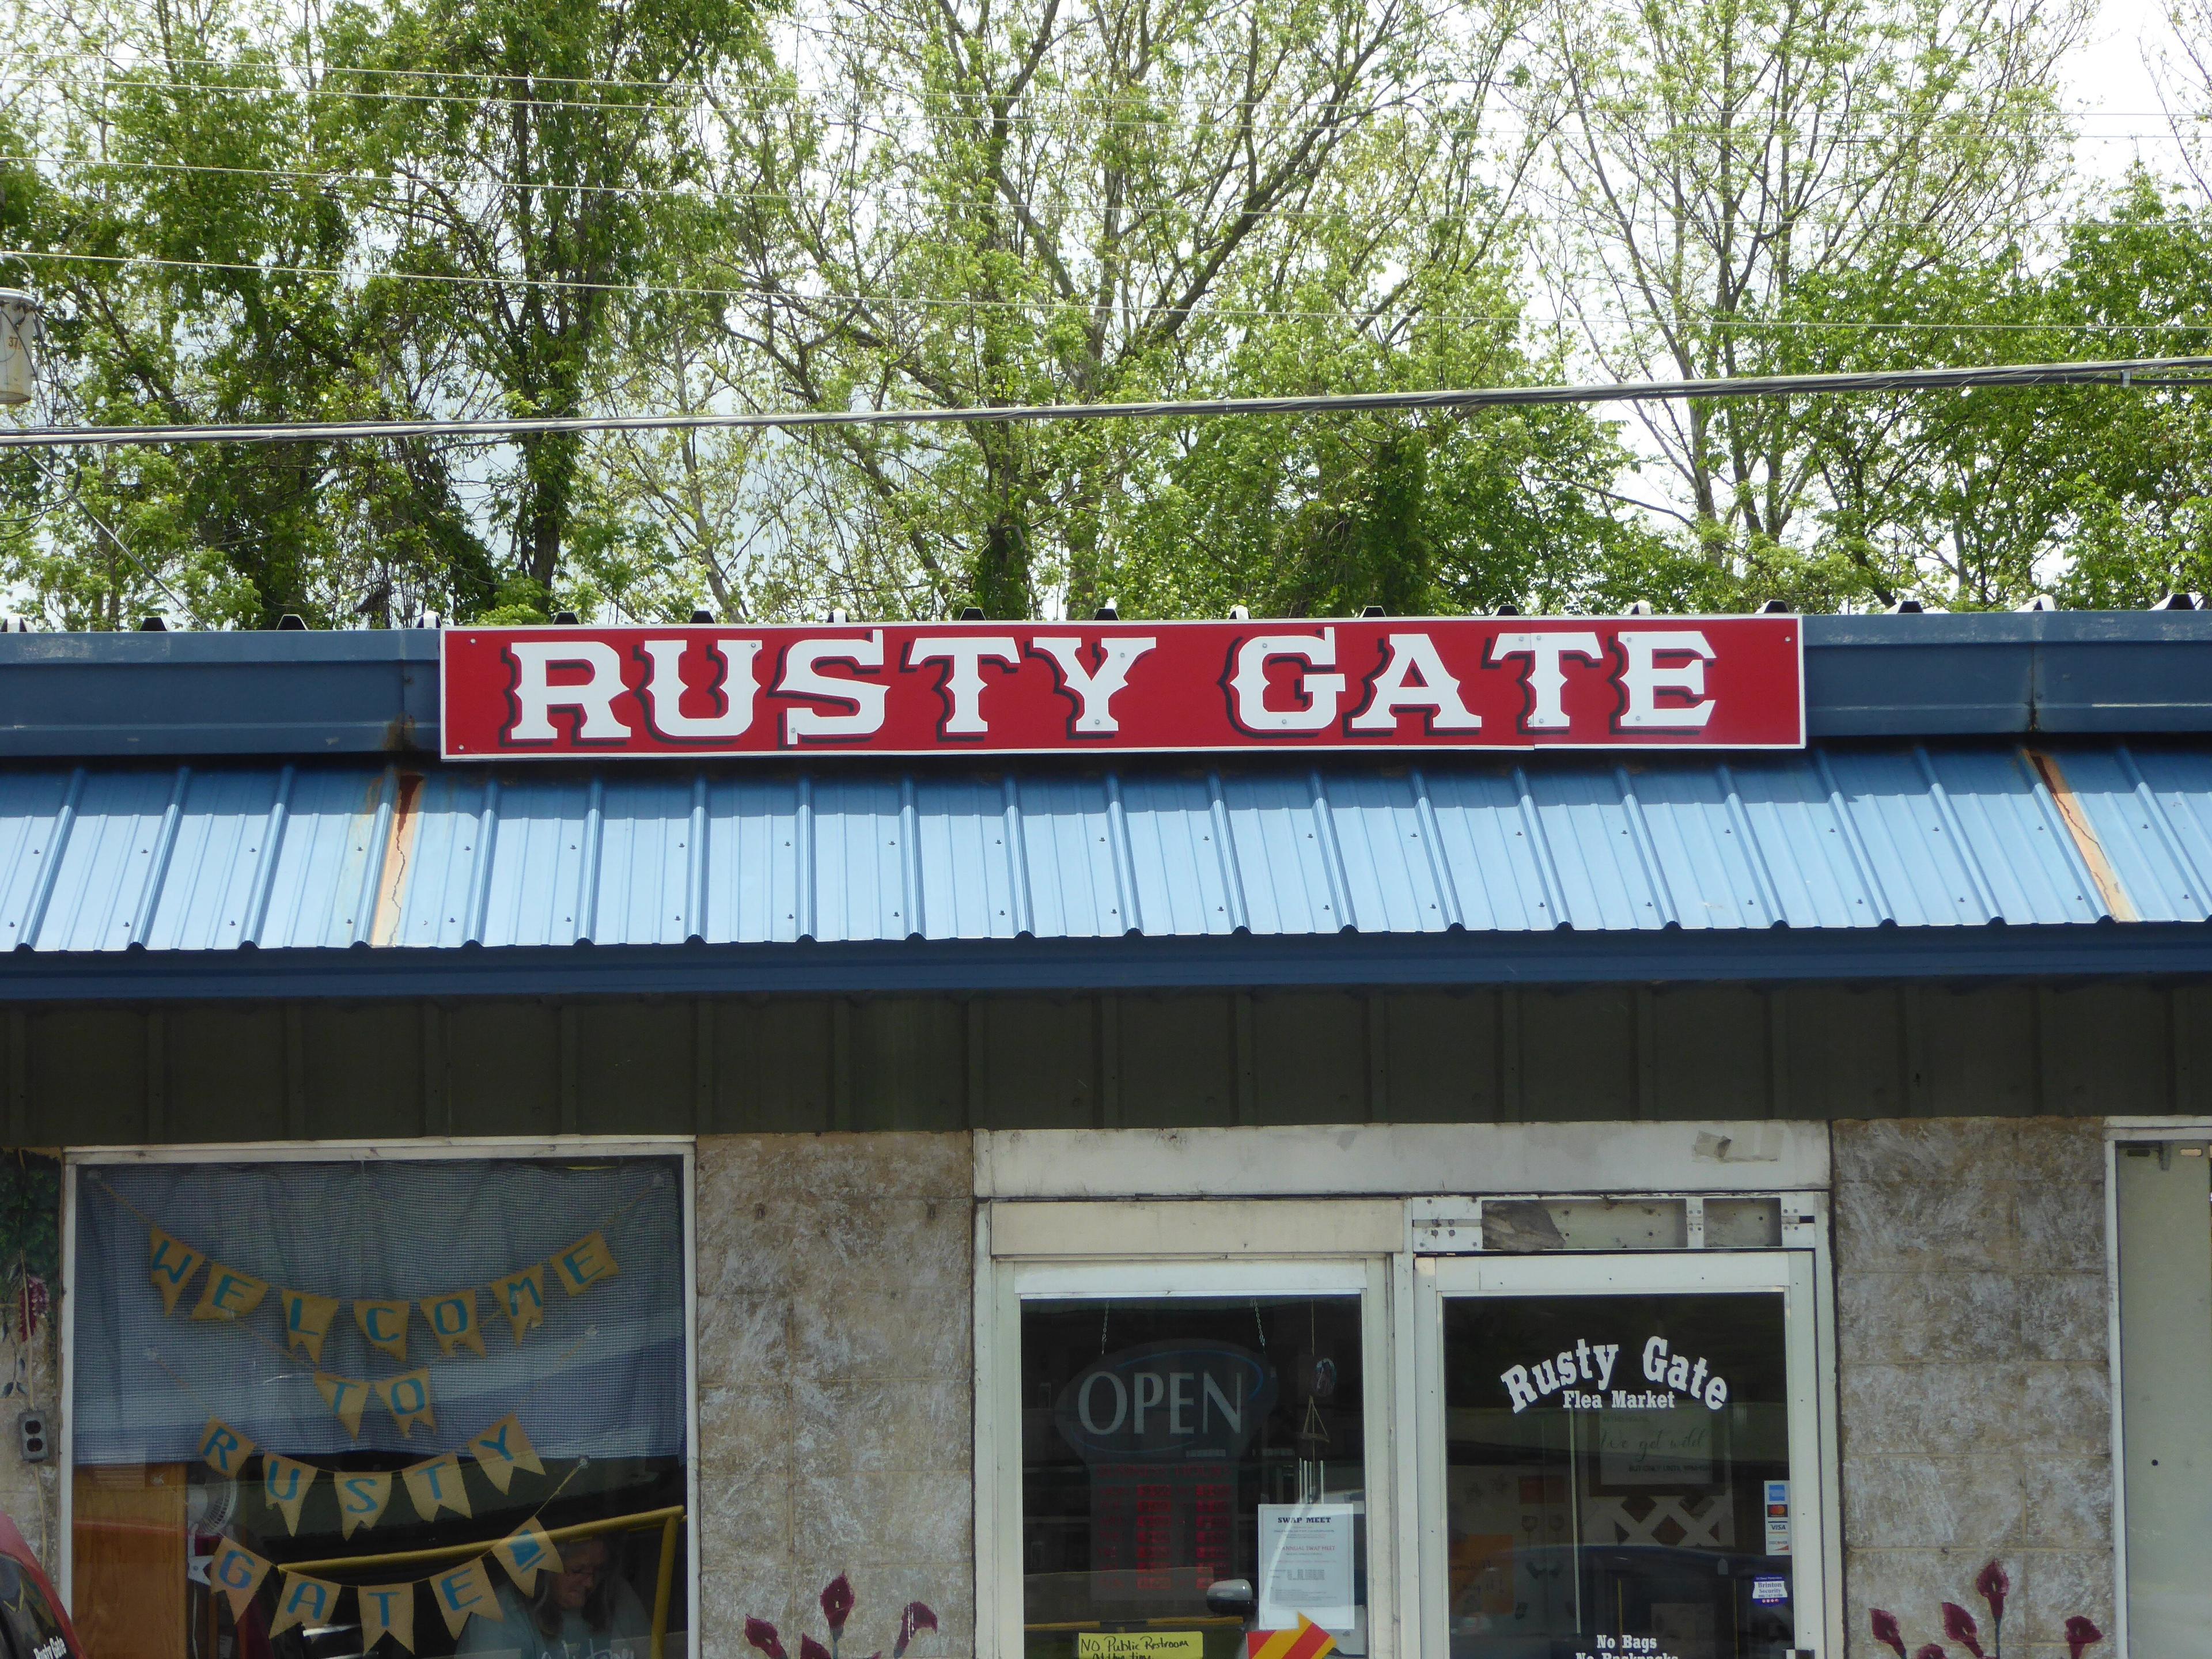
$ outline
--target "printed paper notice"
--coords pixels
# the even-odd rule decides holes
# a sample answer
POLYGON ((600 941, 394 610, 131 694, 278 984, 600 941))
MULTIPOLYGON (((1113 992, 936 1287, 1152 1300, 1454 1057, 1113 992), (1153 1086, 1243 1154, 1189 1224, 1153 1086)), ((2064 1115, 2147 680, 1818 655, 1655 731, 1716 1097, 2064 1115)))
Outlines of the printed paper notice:
POLYGON ((1356 1626, 1355 1567, 1356 1506, 1349 1504, 1280 1504, 1258 1505, 1258 1540, 1261 1570, 1256 1625, 1264 1629, 1291 1628, 1300 1613, 1332 1634, 1349 1633, 1356 1626))
POLYGON ((1103 1632, 1085 1632, 1077 1633, 1077 1659, 1203 1659, 1203 1634, 1198 1631, 1143 1631, 1103 1632))

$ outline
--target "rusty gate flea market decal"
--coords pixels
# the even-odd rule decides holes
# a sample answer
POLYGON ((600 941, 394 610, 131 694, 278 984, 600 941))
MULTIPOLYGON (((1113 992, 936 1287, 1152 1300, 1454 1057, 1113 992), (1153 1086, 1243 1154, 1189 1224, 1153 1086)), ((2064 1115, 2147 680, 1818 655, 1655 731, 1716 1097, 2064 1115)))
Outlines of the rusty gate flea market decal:
POLYGON ((754 628, 696 625, 449 629, 442 641, 442 754, 459 760, 575 756, 691 756, 851 751, 872 755, 1209 752, 1279 749, 1398 750, 1560 748, 1802 748, 1805 740, 1801 623, 1794 615, 1723 617, 904 624, 754 628))

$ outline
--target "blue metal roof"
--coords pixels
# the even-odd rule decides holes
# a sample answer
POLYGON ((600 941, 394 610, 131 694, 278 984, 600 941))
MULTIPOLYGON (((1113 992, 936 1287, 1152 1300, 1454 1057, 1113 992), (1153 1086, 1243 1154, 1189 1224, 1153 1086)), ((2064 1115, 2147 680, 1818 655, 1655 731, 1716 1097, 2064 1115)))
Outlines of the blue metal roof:
POLYGON ((1455 763, 1421 769, 1031 770, 988 775, 821 769, 809 774, 608 769, 599 774, 330 765, 0 771, 0 933, 16 972, 53 953, 309 951, 356 946, 423 964, 457 947, 641 947, 896 945, 917 966, 937 942, 1364 939, 1379 944, 1455 933, 1499 940, 1574 933, 1626 935, 1970 929, 2205 922, 2212 914, 2212 751, 2104 745, 2037 751, 2008 747, 1827 749, 1717 763, 1709 758, 1455 763))

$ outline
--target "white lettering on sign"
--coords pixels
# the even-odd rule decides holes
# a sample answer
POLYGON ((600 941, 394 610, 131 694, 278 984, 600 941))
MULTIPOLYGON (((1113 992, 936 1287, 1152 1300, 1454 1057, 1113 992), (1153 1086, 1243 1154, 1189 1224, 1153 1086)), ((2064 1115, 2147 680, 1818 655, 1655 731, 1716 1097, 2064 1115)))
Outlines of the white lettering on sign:
POLYGON ((1529 704, 1524 724, 1530 730, 1566 729, 1571 723, 1564 707, 1563 695, 1566 681, 1564 659, 1571 656, 1589 663, 1605 663, 1609 653, 1596 634, 1584 629, 1505 633, 1492 640, 1487 660, 1495 665, 1524 656, 1531 660, 1527 682, 1529 704))
POLYGON ((1099 642, 1100 663, 1095 671, 1084 667, 1081 653, 1083 641, 1073 636, 1039 636, 1030 641, 1030 653, 1044 657, 1055 666, 1061 688, 1075 699, 1078 713, 1069 729, 1076 736, 1105 736, 1118 732, 1121 728, 1111 710, 1112 697, 1125 687, 1132 665, 1158 644, 1154 637, 1108 637, 1099 642))
POLYGON ((698 742, 724 740, 741 736, 750 727, 758 688, 753 666, 761 645, 757 641, 717 639, 712 647, 721 664, 721 679, 718 690, 725 708, 719 715, 696 717, 683 714, 679 704, 685 688, 679 670, 685 643, 681 640, 647 640, 641 647, 652 667, 643 691, 647 720, 657 734, 677 741, 698 742))
POLYGON ((1533 1367, 1516 1364, 1500 1375, 1517 1413, 1550 1395, 1560 1392, 1578 1381, 1595 1381, 1600 1392, 1609 1387, 1620 1347, 1619 1344, 1591 1344, 1585 1339, 1578 1339, 1574 1348, 1540 1361, 1533 1367))
POLYGON ((1465 706, 1458 681, 1448 672, 1429 633, 1393 633, 1388 636, 1389 659, 1370 684, 1368 703, 1347 722, 1352 732, 1395 732, 1401 710, 1424 712, 1430 732, 1479 731, 1481 719, 1465 706))
POLYGON ((1702 729, 1711 718, 1715 704, 1705 696, 1705 664, 1717 654, 1703 634, 1689 630, 1624 630, 1618 638, 1626 662, 1620 680, 1626 701, 1619 720, 1623 729, 1702 729), (1675 700, 1660 702, 1662 693, 1675 700), (1692 696, 1696 702, 1679 701, 1692 696))
POLYGON ((1692 1363, 1687 1356, 1671 1352, 1665 1339, 1655 1335, 1647 1341, 1643 1352, 1643 1370, 1647 1380, 1668 1388, 1673 1393, 1702 1399, 1710 1410, 1718 1411, 1726 1404, 1729 1393, 1725 1381, 1716 1374, 1708 1377, 1709 1362, 1701 1356, 1692 1363))
POLYGON ((1101 1370, 1086 1377, 1077 1396, 1077 1413, 1084 1429, 1093 1436, 1114 1435, 1127 1420, 1135 1433, 1146 1432, 1147 1415, 1168 1402, 1169 1432, 1182 1436, 1210 1431, 1217 1415, 1231 1432, 1243 1432, 1244 1404, 1241 1377, 1237 1378, 1237 1397, 1233 1400, 1213 1374, 1184 1370, 1169 1372, 1134 1371, 1132 1388, 1113 1371, 1101 1370), (1111 1415, 1102 1419, 1096 1394, 1103 1383, 1111 1396, 1111 1415), (1189 1420, 1194 1407, 1201 1413, 1197 1425, 1189 1420))
POLYGON ((980 665, 988 659, 1010 668, 1018 667, 1022 656, 1016 641, 1010 636, 957 636, 928 641, 918 640, 911 644, 905 663, 910 667, 940 659, 953 665, 944 680, 948 714, 939 730, 946 736, 981 736, 989 730, 981 713, 981 697, 984 684, 980 665))
POLYGON ((555 708, 572 709, 578 716, 575 738, 580 743, 623 742, 631 735, 629 726, 615 714, 612 704, 624 691, 621 659, 612 646, 599 641, 579 640, 552 641, 516 641, 509 647, 517 672, 513 696, 516 714, 509 731, 510 739, 520 743, 551 743, 561 735, 549 717, 555 708), (587 678, 579 682, 555 684, 550 677, 555 668, 585 670, 587 678))
POLYGON ((867 737, 882 728, 888 689, 882 683, 817 672, 818 664, 843 660, 862 671, 880 670, 884 665, 884 634, 878 629, 864 639, 801 639, 788 648, 776 692, 851 704, 850 714, 834 714, 811 708, 793 708, 786 714, 787 741, 851 739, 867 737))
POLYGON ((1334 726, 1346 681, 1343 674, 1304 672, 1298 677, 1297 693, 1304 700, 1302 707, 1278 709, 1266 706, 1269 662, 1283 659, 1301 660, 1313 667, 1331 668, 1336 662, 1336 629, 1325 628, 1319 635, 1262 635, 1246 640, 1238 648, 1231 682, 1237 725, 1253 732, 1318 732, 1334 726))

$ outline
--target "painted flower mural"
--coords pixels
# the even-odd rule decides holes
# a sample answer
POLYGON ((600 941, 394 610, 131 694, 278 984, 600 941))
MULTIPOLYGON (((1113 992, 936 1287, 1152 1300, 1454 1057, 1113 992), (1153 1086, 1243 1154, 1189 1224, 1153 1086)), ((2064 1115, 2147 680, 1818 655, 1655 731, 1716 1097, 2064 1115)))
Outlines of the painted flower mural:
MULTIPOLYGON (((1978 1621, 1966 1607, 1949 1601, 1941 1603, 1940 1613, 1944 1637, 1974 1659, 2001 1659, 2005 1609, 2012 1583, 2000 1561, 1991 1559, 1976 1577, 1973 1587, 1990 1609, 1990 1647, 1984 1650, 1978 1621)), ((1907 1659, 1903 1625, 1893 1612, 1875 1607, 1869 1613, 1870 1632, 1875 1641, 1907 1659)), ((2082 1659, 2087 1649, 2104 1640, 2103 1633, 2089 1618, 2078 1614, 2069 1616, 2063 1626, 2070 1659, 2082 1659)), ((1912 1652, 1909 1659, 1954 1659, 1950 1649, 1930 1641, 1912 1652)))
MULTIPOLYGON (((821 1591, 818 1601, 830 1639, 827 1646, 810 1634, 799 1637, 799 1659, 839 1659, 839 1647, 858 1600, 847 1576, 841 1573, 821 1591)), ((917 1635, 939 1630, 936 1613, 925 1603, 915 1600, 902 1607, 891 1659, 903 1659, 917 1635)), ((744 1623, 744 1640, 767 1659, 789 1659, 777 1627, 767 1620, 750 1616, 744 1623)), ((884 1659, 879 1650, 868 1659, 884 1659)))

